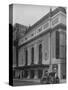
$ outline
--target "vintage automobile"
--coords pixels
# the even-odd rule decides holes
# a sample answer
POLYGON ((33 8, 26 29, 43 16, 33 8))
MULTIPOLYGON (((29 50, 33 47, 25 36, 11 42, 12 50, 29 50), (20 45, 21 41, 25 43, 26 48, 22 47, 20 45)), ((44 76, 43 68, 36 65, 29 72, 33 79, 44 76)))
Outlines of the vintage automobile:
POLYGON ((49 84, 49 76, 47 71, 43 76, 40 81, 41 84, 49 84))
POLYGON ((55 77, 55 72, 51 72, 47 74, 46 74, 41 78, 40 83, 45 84, 54 84, 59 83, 59 78, 57 77, 59 76, 55 77))
POLYGON ((47 84, 47 77, 45 77, 41 79, 40 82, 40 83, 45 84, 47 84))
POLYGON ((57 77, 55 72, 50 72, 52 73, 49 73, 50 80, 49 81, 51 84, 55 84, 59 83, 59 78, 57 74, 57 77))

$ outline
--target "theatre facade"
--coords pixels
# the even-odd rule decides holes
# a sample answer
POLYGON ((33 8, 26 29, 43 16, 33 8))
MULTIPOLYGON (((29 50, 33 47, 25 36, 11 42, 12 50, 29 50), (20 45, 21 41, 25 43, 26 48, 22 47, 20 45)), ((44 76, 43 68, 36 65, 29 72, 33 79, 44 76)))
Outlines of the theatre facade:
POLYGON ((16 78, 28 80, 32 79, 35 80, 43 78, 46 72, 50 73, 51 72, 55 72, 57 73, 59 78, 61 79, 59 80, 66 79, 66 12, 65 8, 59 7, 57 8, 56 9, 52 11, 50 9, 50 12, 42 18, 29 28, 28 29, 28 30, 20 40, 19 38, 18 47, 18 66, 14 68, 15 74, 14 78, 16 78))

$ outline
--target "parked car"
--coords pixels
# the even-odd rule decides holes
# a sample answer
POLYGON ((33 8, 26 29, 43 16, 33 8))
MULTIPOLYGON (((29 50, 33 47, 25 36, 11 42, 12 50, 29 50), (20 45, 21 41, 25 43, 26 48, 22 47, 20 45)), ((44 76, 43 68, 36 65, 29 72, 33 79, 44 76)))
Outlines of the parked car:
POLYGON ((47 77, 43 77, 40 81, 42 84, 46 84, 47 82, 47 77))
POLYGON ((55 72, 50 72, 50 73, 43 76, 43 78, 41 78, 40 82, 43 84, 54 84, 59 83, 59 77, 57 75, 55 78, 55 72))
POLYGON ((41 78, 40 82, 44 84, 49 84, 49 76, 47 72, 46 72, 43 77, 44 78, 41 78))
POLYGON ((56 73, 55 72, 51 72, 50 74, 49 72, 50 82, 50 83, 55 84, 59 83, 59 79, 58 74, 56 77, 55 75, 56 73))

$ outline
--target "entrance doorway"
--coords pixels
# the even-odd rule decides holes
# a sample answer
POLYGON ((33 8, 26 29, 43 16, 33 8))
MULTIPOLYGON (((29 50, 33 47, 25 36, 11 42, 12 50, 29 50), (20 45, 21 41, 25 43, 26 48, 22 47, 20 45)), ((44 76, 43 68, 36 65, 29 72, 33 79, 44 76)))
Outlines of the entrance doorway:
POLYGON ((43 74, 43 70, 38 70, 38 78, 41 79, 43 74))
POLYGON ((30 78, 33 79, 34 77, 35 72, 36 71, 32 70, 30 72, 30 78))

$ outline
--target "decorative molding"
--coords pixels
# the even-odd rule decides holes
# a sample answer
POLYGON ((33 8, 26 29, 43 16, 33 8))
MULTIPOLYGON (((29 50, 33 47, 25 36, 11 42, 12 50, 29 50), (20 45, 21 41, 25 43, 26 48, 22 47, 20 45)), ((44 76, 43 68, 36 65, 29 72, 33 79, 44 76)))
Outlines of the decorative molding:
MULTIPOLYGON (((62 12, 60 10, 60 12, 55 15, 56 16, 50 17, 52 18, 51 22, 50 21, 49 19, 45 24, 42 25, 38 28, 30 33, 28 33, 29 35, 23 37, 25 38, 20 39, 18 46, 19 44, 19 46, 24 43, 30 40, 43 33, 48 29, 53 28, 57 25, 61 23, 64 23, 60 21, 60 15, 62 14, 64 16, 66 15, 62 13, 64 12, 62 12), (51 24, 51 25, 50 27, 50 22, 51 24)), ((62 17, 61 16, 61 18, 62 18, 62 17)), ((64 18, 64 19, 65 19, 66 18, 64 18)))

